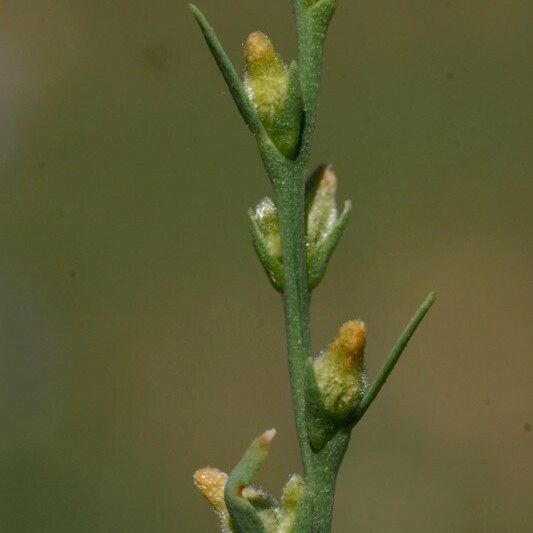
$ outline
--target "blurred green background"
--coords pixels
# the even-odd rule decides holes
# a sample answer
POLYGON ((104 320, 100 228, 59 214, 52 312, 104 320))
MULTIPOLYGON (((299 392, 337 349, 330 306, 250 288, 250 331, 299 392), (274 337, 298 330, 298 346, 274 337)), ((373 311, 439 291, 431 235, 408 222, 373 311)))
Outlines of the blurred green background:
MULTIPOLYGON (((279 433, 259 482, 276 493, 299 464, 289 396, 280 301, 269 286, 252 250, 245 211, 270 190, 257 154, 184 1, 5 0, 0 3, 0 425, 0 530, 10 533, 216 531, 214 516, 192 486, 192 471, 207 464, 230 470, 251 438, 272 425, 279 433)), ((368 365, 373 376, 398 333, 428 291, 437 286, 440 298, 389 382, 354 436, 338 481, 334 532, 524 532, 532 530, 531 483, 531 344, 532 115, 531 3, 527 1, 342 1, 329 35, 313 163, 333 162, 340 180, 339 197, 354 200, 354 217, 313 300, 313 346, 318 352, 345 319, 362 317, 369 326, 368 365)), ((295 51, 289 1, 202 0, 201 4, 240 70, 243 39, 258 28, 269 34, 287 60, 295 51)))

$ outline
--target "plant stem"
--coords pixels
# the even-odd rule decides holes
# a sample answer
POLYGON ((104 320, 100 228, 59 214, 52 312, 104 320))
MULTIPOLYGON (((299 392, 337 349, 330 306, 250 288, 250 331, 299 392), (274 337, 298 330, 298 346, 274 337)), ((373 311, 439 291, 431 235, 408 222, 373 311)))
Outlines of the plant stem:
POLYGON ((278 212, 281 236, 284 277, 284 288, 283 297, 286 327, 288 362, 294 413, 305 480, 310 492, 312 504, 312 514, 309 518, 308 530, 317 533, 330 533, 332 512, 336 477, 350 438, 350 432, 341 430, 321 451, 315 453, 311 448, 308 436, 305 407, 305 364, 311 352, 310 339, 310 293, 308 287, 305 230, 305 164, 308 158, 308 153, 304 153, 295 161, 264 158, 265 165, 272 180, 278 212))
POLYGON ((312 474, 312 457, 307 432, 305 409, 305 364, 310 352, 310 298, 307 280, 307 271, 305 237, 305 167, 300 160, 292 161, 286 159, 282 161, 276 158, 263 161, 272 180, 280 227, 284 276, 284 285, 283 298, 286 328, 288 362, 294 413, 305 479, 312 474))
MULTIPOLYGON (((291 194, 278 204, 280 208, 280 219, 283 219, 281 234, 283 246, 284 282, 284 304, 286 327, 288 356, 292 380, 295 416, 300 441, 305 443, 304 450, 308 448, 305 415, 305 396, 304 371, 305 363, 310 351, 309 318, 309 293, 307 287, 305 248, 303 237, 303 203, 297 199, 303 196, 303 186, 300 180, 294 180, 290 186, 291 194)), ((304 469, 308 467, 304 457, 304 469)))
POLYGON ((313 504, 313 514, 312 531, 316 533, 329 533, 331 529, 333 507, 335 488, 337 475, 348 445, 350 438, 350 432, 349 428, 342 428, 323 449, 313 454, 312 498, 313 504))
POLYGON ((309 530, 318 533, 328 533, 330 529, 333 498, 336 476, 349 439, 349 432, 333 439, 324 449, 316 454, 311 448, 308 437, 305 408, 305 364, 310 352, 310 298, 307 282, 304 213, 304 194, 305 184, 303 172, 298 172, 284 180, 284 186, 278 193, 277 202, 282 242, 284 273, 284 306, 286 325, 288 359, 293 405, 305 480, 310 491, 313 511, 308 524, 309 530))
POLYGON ((305 190, 306 168, 309 159, 316 116, 318 92, 322 66, 322 60, 325 31, 319 35, 314 31, 302 0, 293 0, 293 7, 297 28, 298 60, 305 116, 300 153, 295 161, 272 158, 271 152, 262 150, 264 163, 273 185, 280 227, 284 276, 284 288, 283 297, 286 328, 288 363, 295 420, 305 481, 310 491, 313 511, 309 519, 308 530, 317 533, 330 533, 331 517, 336 476, 349 440, 349 434, 339 434, 321 452, 315 453, 311 448, 308 437, 305 407, 305 364, 311 352, 310 339, 310 292, 308 286, 305 229, 305 190))

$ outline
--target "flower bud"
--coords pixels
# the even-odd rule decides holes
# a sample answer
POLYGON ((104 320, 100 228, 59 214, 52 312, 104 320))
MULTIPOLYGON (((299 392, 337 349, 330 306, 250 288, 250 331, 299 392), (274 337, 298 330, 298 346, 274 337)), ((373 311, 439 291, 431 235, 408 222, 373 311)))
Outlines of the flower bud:
POLYGON ((231 532, 229 515, 224 498, 224 491, 228 475, 216 468, 206 467, 196 471, 193 476, 195 485, 211 506, 219 517, 221 528, 223 532, 231 532))
MULTIPOLYGON (((236 531, 225 502, 225 489, 228 479, 228 475, 216 468, 208 467, 196 471, 194 474, 194 482, 196 486, 214 510, 218 516, 220 521, 220 526, 222 533, 231 533, 236 531)), ((277 532, 282 513, 276 500, 265 491, 259 488, 249 485, 245 485, 241 491, 241 496, 252 505, 257 513, 262 524, 268 532, 277 532)), ((265 431, 264 440, 259 444, 268 447, 268 439, 272 438, 274 434, 270 429, 270 433, 265 431)))
POLYGON ((314 361, 314 372, 317 386, 326 409, 334 418, 345 419, 354 411, 366 391, 367 385, 367 379, 364 362, 364 349, 366 341, 366 325, 360 321, 350 321, 342 325, 336 338, 326 351, 314 361))
POLYGON ((244 46, 244 53, 246 68, 245 84, 250 98, 255 105, 261 119, 270 121, 274 118, 280 107, 287 90, 289 77, 287 68, 276 52, 270 39, 261 32, 257 31, 249 35, 244 46))
POLYGON ((336 338, 317 358, 309 360, 306 389, 307 395, 307 417, 309 434, 312 446, 316 449, 320 449, 334 434, 342 424, 346 423, 358 406, 366 391, 368 385, 364 359, 364 349, 366 341, 366 325, 361 321, 349 321, 342 325, 336 338))
POLYGON ((297 68, 294 62, 289 69, 276 52, 270 39, 261 32, 257 31, 249 35, 244 46, 244 54, 246 67, 244 83, 249 98, 252 102, 269 136, 280 152, 287 157, 292 158, 295 154, 298 146, 303 108, 301 101, 297 68))

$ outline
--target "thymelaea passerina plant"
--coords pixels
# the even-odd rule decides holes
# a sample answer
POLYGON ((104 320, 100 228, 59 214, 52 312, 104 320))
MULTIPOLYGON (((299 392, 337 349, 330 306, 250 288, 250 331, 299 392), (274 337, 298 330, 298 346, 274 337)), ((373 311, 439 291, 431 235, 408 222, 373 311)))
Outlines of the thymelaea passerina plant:
POLYGON ((353 429, 376 397, 414 332, 434 301, 435 293, 430 293, 403 331, 373 383, 369 385, 364 358, 367 330, 362 320, 351 320, 342 325, 333 341, 316 358, 311 355, 309 318, 310 294, 324 276, 329 260, 350 218, 351 205, 348 200, 339 213, 336 200, 337 179, 331 165, 322 165, 308 175, 307 168, 314 129, 325 39, 330 21, 337 7, 338 0, 291 0, 296 25, 297 59, 288 64, 283 61, 266 35, 260 32, 251 32, 244 45, 245 72, 241 78, 226 54, 213 29, 198 8, 191 5, 191 9, 242 116, 254 136, 272 188, 272 195, 263 199, 248 213, 254 247, 271 284, 282 295, 285 315, 288 362, 295 418, 303 469, 302 475, 292 475, 282 491, 280 501, 250 483, 264 461, 276 430, 267 430, 252 442, 235 468, 228 474, 214 468, 203 468, 194 474, 195 483, 219 516, 220 529, 224 532, 249 533, 326 533, 330 531, 336 478, 353 429))

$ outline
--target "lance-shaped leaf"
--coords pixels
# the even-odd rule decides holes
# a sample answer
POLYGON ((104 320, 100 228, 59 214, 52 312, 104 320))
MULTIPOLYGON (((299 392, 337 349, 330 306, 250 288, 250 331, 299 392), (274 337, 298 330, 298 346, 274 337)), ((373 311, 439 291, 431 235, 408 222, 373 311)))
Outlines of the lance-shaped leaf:
POLYGON ((289 67, 288 76, 288 84, 285 96, 281 104, 277 115, 270 128, 269 133, 273 141, 284 156, 290 159, 294 158, 298 151, 300 141, 303 115, 303 105, 297 64, 293 61, 289 67))
POLYGON ((350 219, 352 208, 351 201, 347 200, 344 205, 344 209, 332 230, 319 247, 308 253, 308 283, 311 290, 317 287, 325 274, 329 260, 339 241, 350 219))
POLYGON ((435 301, 436 297, 436 292, 432 291, 426 298, 412 317, 391 351, 372 385, 365 394, 351 418, 350 423, 353 426, 358 423, 375 399, 399 360, 412 336, 435 301))
POLYGON ((330 441, 337 431, 339 427, 339 423, 328 412, 325 405, 324 400, 317 385, 312 358, 308 358, 306 365, 305 385, 306 389, 306 420, 309 443, 314 451, 319 451, 330 441))
POLYGON ((224 78, 237 107, 244 120, 249 127, 253 134, 259 137, 265 134, 264 128, 252 104, 247 95, 242 81, 240 77, 237 73, 231 61, 224 50, 213 28, 209 23, 201 11, 194 5, 190 3, 190 8, 202 32, 208 46, 224 78))
POLYGON ((245 490, 250 484, 254 476, 266 459, 269 446, 277 431, 270 429, 252 441, 241 460, 231 473, 225 486, 224 497, 232 525, 237 533, 269 533, 272 529, 272 522, 276 520, 277 511, 266 506, 267 515, 261 516, 261 511, 247 499, 245 490))
POLYGON ((297 475, 292 475, 283 490, 281 499, 282 509, 282 519, 279 528, 279 533, 308 533, 310 529, 311 511, 311 504, 309 492, 302 478, 297 475))

